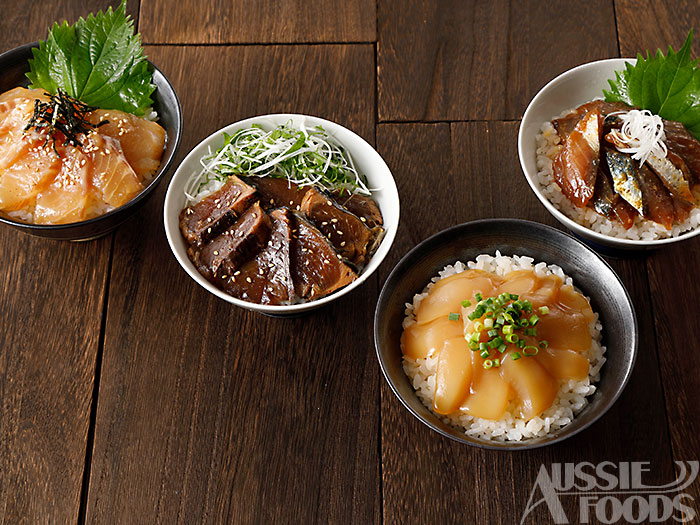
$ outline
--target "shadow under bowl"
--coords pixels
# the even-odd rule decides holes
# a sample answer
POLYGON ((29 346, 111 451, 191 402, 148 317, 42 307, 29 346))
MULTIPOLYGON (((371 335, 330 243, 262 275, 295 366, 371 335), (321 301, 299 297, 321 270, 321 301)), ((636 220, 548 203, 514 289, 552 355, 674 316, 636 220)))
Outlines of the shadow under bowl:
MULTIPOLYGON (((153 69, 153 82, 157 88, 152 95, 154 102, 153 109, 158 113, 158 123, 166 130, 166 143, 160 166, 149 185, 129 202, 120 207, 94 218, 74 223, 51 225, 25 223, 0 213, 0 222, 30 235, 59 240, 70 240, 74 241, 89 240, 105 235, 114 230, 144 205, 171 166, 180 143, 182 130, 182 115, 180 103, 172 85, 159 69, 149 62, 153 69)), ((18 86, 27 87, 29 83, 25 75, 29 70, 28 60, 32 57, 32 48, 39 47, 37 42, 15 48, 0 55, 0 94, 18 86)))
POLYGON ((414 416, 433 430, 456 441, 488 449, 511 450, 531 449, 559 442, 582 431, 603 415, 619 397, 633 371, 638 341, 637 323, 633 305, 620 279, 605 261, 575 238, 549 226, 517 219, 488 219, 461 224, 442 231, 423 241, 402 258, 391 273, 382 289, 375 312, 374 325, 375 347, 382 371, 395 395, 414 416), (539 262, 560 266, 581 292, 589 298, 594 312, 599 314, 607 360, 602 369, 596 392, 587 398, 589 404, 567 425, 542 437, 515 442, 503 442, 474 438, 445 423, 420 401, 403 369, 400 341, 406 303, 412 303, 414 295, 421 292, 438 272, 457 261, 474 261, 479 254, 494 255, 497 250, 504 256, 528 256, 539 262))

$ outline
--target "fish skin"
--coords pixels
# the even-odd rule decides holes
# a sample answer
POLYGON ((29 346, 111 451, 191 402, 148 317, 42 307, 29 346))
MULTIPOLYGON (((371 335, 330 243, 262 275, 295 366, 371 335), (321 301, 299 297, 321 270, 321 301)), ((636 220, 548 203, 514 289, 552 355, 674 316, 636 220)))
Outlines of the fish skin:
POLYGON ((606 161, 612 178, 615 191, 638 212, 645 217, 646 210, 645 201, 639 181, 638 170, 634 161, 630 155, 624 154, 614 150, 606 149, 605 154, 606 161))
POLYGON ((605 217, 611 221, 620 223, 625 229, 629 229, 634 223, 637 213, 635 209, 633 208, 614 191, 613 183, 610 175, 607 171, 607 163, 603 162, 600 166, 596 180, 594 194, 590 202, 596 212, 605 217))
POLYGON ((696 202, 690 190, 688 179, 684 176, 684 171, 688 174, 688 169, 681 158, 668 150, 666 159, 659 157, 651 153, 647 159, 647 164, 652 168, 666 188, 675 195, 690 203, 696 202))

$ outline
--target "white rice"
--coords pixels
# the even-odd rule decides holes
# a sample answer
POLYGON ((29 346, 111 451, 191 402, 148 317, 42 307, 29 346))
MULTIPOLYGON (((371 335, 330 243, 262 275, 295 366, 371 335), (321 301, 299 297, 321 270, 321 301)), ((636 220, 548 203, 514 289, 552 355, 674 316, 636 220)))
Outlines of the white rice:
MULTIPOLYGON (((590 361, 589 377, 581 381, 560 381, 559 391, 552 405, 544 412, 528 421, 522 418, 516 401, 511 401, 504 416, 498 420, 490 420, 471 416, 461 411, 446 416, 439 415, 444 422, 464 430, 468 436, 494 441, 517 441, 544 436, 572 422, 574 418, 588 403, 586 398, 596 391, 595 383, 599 381, 601 368, 607 359, 603 356, 607 348, 601 345, 602 327, 595 312, 595 319, 589 326, 592 339, 591 348, 582 354, 590 361)), ((503 256, 497 251, 495 256, 483 254, 465 264, 461 262, 446 266, 421 293, 415 295, 412 303, 406 303, 403 329, 416 322, 414 312, 435 283, 442 279, 469 269, 479 269, 501 276, 516 270, 533 270, 539 278, 552 274, 559 276, 566 285, 573 285, 572 280, 557 265, 548 265, 543 262, 535 263, 531 257, 503 256)), ((424 405, 432 411, 438 356, 430 354, 424 359, 403 358, 403 368, 424 405)))
MULTIPOLYGON (((599 233, 618 238, 647 241, 677 236, 700 225, 700 209, 696 206, 685 221, 681 223, 673 224, 671 230, 666 230, 664 226, 638 216, 630 229, 626 230, 620 223, 610 221, 592 209, 587 207, 580 208, 571 203, 563 193, 553 177, 552 162, 562 147, 560 138, 551 122, 545 122, 536 137, 537 182, 543 195, 560 211, 576 222, 599 233)), ((696 189, 694 193, 697 203, 700 199, 700 189, 696 189)), ((562 117, 572 111, 568 110, 558 117, 562 117)))

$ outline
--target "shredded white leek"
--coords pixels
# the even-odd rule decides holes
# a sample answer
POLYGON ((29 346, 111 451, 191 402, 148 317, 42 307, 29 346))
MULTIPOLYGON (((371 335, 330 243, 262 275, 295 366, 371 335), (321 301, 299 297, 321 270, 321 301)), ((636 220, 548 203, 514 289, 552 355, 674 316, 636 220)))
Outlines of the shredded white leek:
POLYGON ((199 161, 203 168, 192 175, 185 185, 184 193, 192 203, 208 192, 213 181, 223 181, 233 174, 284 178, 300 186, 318 185, 328 190, 344 190, 348 192, 371 195, 363 176, 359 174, 349 153, 320 126, 308 130, 303 121, 297 130, 290 121, 269 131, 256 124, 238 131, 232 136, 225 135, 224 145, 214 153, 210 148, 208 154, 199 161))
POLYGON ((621 130, 614 130, 610 132, 619 143, 627 145, 627 147, 621 147, 618 143, 617 148, 620 152, 632 154, 632 158, 639 161, 641 166, 651 155, 661 158, 665 158, 667 154, 663 121, 661 117, 653 114, 647 110, 631 110, 627 112, 617 113, 623 123, 621 130))

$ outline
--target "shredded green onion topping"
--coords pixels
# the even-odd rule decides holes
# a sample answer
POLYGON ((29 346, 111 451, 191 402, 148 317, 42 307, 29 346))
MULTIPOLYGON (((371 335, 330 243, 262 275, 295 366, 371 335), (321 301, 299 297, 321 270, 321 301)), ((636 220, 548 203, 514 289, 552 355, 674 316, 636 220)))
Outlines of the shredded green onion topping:
POLYGON ((308 130, 302 122, 298 130, 290 121, 266 132, 259 123, 230 135, 224 133, 224 145, 215 152, 211 152, 200 160, 203 169, 191 177, 185 186, 185 193, 190 201, 195 201, 212 181, 224 181, 232 175, 266 176, 284 178, 301 186, 318 185, 328 190, 338 190, 366 195, 371 195, 366 180, 357 170, 349 153, 319 125, 308 130))
MULTIPOLYGON (((537 345, 527 345, 523 336, 537 336, 537 330, 536 326, 540 321, 540 316, 533 313, 533 304, 528 300, 521 300, 518 295, 506 293, 484 299, 480 292, 474 295, 477 302, 474 311, 468 315, 468 319, 474 322, 472 326, 472 331, 466 334, 465 338, 471 350, 480 352, 481 357, 486 359, 482 366, 486 369, 500 366, 501 359, 488 359, 491 355, 491 351, 495 350, 502 354, 507 350, 507 343, 513 344, 523 352, 516 351, 510 354, 513 361, 524 357, 531 357, 538 354, 539 348, 546 349, 549 343, 545 340, 538 341, 537 345), (488 342, 481 342, 481 335, 484 330, 488 338, 488 342)), ((550 312, 548 307, 544 306, 536 309, 542 317, 550 312)), ((463 307, 471 306, 471 302, 467 300, 461 302, 463 307)), ((450 320, 456 320, 451 317, 456 314, 450 314, 450 320)))

